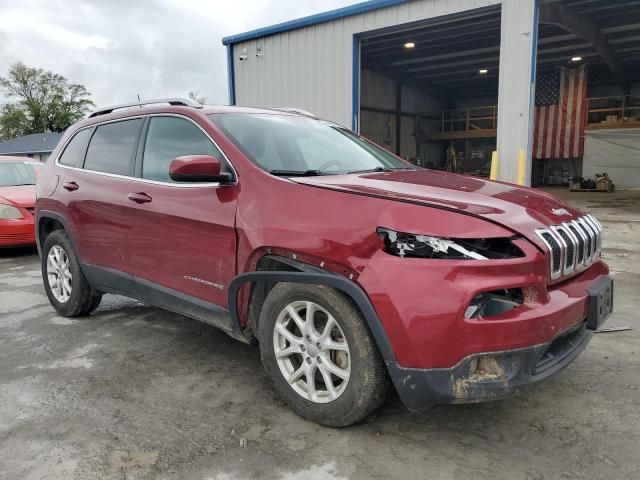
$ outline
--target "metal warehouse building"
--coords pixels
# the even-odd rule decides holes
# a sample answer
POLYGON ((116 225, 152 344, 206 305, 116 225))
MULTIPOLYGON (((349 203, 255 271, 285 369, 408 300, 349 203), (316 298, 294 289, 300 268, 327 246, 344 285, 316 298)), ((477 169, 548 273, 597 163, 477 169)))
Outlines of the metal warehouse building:
POLYGON ((519 171, 527 184, 566 184, 571 176, 593 177, 598 172, 608 172, 619 188, 640 186, 640 1, 616 0, 375 0, 222 39, 228 49, 230 104, 264 107, 298 107, 358 131, 381 145, 418 164, 476 175, 487 175, 493 150, 499 152, 499 179, 516 183, 519 171))

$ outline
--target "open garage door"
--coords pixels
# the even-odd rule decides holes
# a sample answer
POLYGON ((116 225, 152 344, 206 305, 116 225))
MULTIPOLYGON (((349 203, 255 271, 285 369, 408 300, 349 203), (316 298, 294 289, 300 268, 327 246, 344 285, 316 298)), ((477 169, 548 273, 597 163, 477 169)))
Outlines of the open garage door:
MULTIPOLYGON (((500 120, 498 116, 498 92, 530 87, 525 85, 508 88, 499 85, 501 50, 501 34, 506 31, 502 19, 503 11, 499 5, 449 16, 401 25, 360 35, 360 53, 359 128, 361 133, 406 159, 424 166, 474 175, 488 176, 492 151, 496 150, 500 120)), ((566 185, 571 179, 584 176, 584 159, 589 157, 589 146, 584 140, 589 131, 615 128, 640 129, 640 2, 626 0, 540 0, 537 29, 527 33, 537 38, 535 53, 535 87, 532 91, 530 112, 522 112, 530 117, 531 138, 529 144, 532 185, 566 185)), ((517 39, 506 38, 507 47, 517 39)))
POLYGON ((634 163, 629 161, 631 154, 624 152, 625 148, 603 139, 638 139, 640 135, 640 2, 625 0, 567 0, 541 3, 539 15, 539 45, 537 61, 537 80, 533 137, 533 163, 534 185, 565 185, 572 179, 588 178, 594 180, 596 173, 610 173, 615 184, 629 187, 640 187, 640 161, 634 163))
POLYGON ((497 6, 399 26, 390 30, 369 33, 361 37, 361 55, 360 132, 404 158, 423 166, 488 176, 492 151, 496 149, 497 119, 498 73, 500 51, 501 9, 497 6))

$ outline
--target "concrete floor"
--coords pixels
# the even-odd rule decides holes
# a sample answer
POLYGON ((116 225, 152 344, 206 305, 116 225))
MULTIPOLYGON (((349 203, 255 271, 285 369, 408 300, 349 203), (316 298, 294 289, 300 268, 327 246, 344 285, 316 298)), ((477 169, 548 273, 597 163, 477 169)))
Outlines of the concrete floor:
POLYGON ((640 321, 637 313, 640 301, 640 192, 573 194, 558 189, 571 203, 596 215, 605 226, 604 254, 616 280, 616 311, 606 326, 631 325, 632 331, 596 335, 589 348, 568 368, 547 382, 515 398, 489 404, 438 407, 419 415, 407 413, 396 397, 365 423, 343 430, 326 429, 296 416, 278 399, 262 369, 257 349, 235 341, 211 327, 110 295, 91 318, 69 320, 55 315, 42 289, 37 255, 31 250, 0 253, 0 479, 72 478, 139 479, 292 479, 296 478, 339 479, 399 478, 458 479, 640 479, 640 321))

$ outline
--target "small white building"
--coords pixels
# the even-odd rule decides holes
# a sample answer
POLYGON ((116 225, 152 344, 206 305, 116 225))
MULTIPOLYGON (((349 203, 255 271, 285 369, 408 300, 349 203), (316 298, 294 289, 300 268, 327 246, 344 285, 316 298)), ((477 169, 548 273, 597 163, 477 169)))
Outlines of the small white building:
MULTIPOLYGON (((441 168, 447 160, 447 148, 454 145, 459 161, 458 172, 486 175, 493 149, 500 153, 499 179, 517 182, 518 155, 525 157, 528 178, 537 183, 561 183, 582 173, 585 131, 613 128, 636 129, 630 138, 640 146, 640 95, 640 54, 640 3, 621 0, 374 0, 222 39, 228 50, 230 104, 262 107, 297 107, 354 129, 400 155, 417 163, 441 168)), ((635 178, 640 187, 640 162, 630 165, 627 157, 618 165, 613 157, 607 165, 611 177, 635 178)))

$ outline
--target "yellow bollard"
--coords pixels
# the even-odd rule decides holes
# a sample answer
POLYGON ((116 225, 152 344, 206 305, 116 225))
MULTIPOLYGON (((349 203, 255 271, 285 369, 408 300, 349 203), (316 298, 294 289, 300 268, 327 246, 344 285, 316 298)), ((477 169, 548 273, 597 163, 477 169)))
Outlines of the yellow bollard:
POLYGON ((526 151, 521 149, 519 152, 518 161, 518 185, 522 186, 526 185, 526 151))
POLYGON ((493 151, 492 154, 491 166, 490 171, 490 179, 492 180, 496 180, 498 175, 499 156, 497 151, 493 151))

